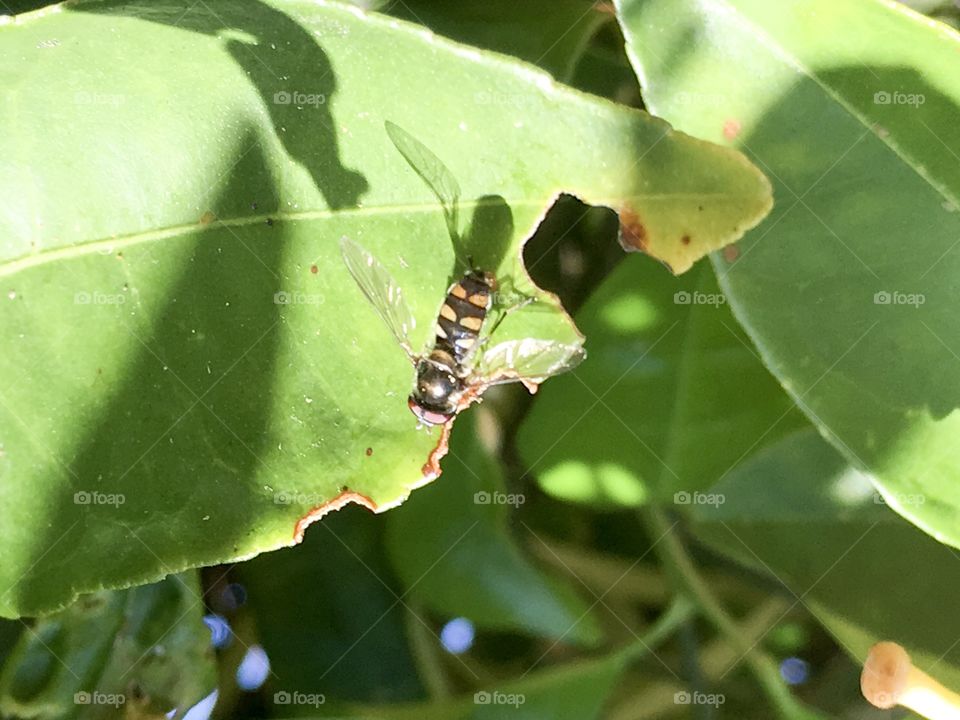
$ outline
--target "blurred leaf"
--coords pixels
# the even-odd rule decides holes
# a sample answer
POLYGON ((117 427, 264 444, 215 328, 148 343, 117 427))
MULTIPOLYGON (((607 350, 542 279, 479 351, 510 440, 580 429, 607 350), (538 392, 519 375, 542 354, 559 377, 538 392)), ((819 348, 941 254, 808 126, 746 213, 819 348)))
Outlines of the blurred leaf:
POLYGON ((681 0, 623 0, 617 4, 648 107, 686 131, 711 139, 729 138, 768 171, 776 186, 777 210, 734 251, 712 259, 737 314, 761 350, 766 363, 830 441, 860 467, 869 467, 890 497, 924 494, 924 505, 890 505, 939 540, 960 546, 960 411, 960 315, 956 311, 956 279, 960 271, 960 77, 956 70, 960 35, 894 3, 821 0, 681 0))
MULTIPOLYGON (((573 643, 593 643, 599 639, 599 628, 586 603, 568 586, 549 577, 531 562, 512 537, 508 524, 511 507, 520 507, 526 500, 524 493, 506 489, 500 465, 480 446, 473 415, 460 419, 461 429, 454 437, 443 480, 423 489, 387 519, 387 547, 393 566, 412 596, 436 613, 452 617, 463 616, 479 627, 506 630, 519 630, 573 643)), ((529 529, 517 529, 521 540, 537 543, 529 529)))
POLYGON ((541 720, 557 718, 575 718, 579 720, 593 720, 600 717, 604 704, 629 660, 640 654, 637 648, 631 647, 623 651, 600 658, 569 664, 561 667, 529 674, 521 680, 507 682, 479 691, 472 696, 442 703, 382 708, 358 708, 340 713, 339 717, 360 720, 501 720, 506 717, 518 720, 541 720))
POLYGON ((695 500, 693 493, 710 486, 762 440, 768 442, 805 421, 765 369, 726 306, 709 267, 702 266, 680 279, 663 273, 645 257, 629 257, 615 269, 577 315, 577 323, 588 338, 589 361, 576 370, 552 381, 540 392, 519 433, 518 446, 529 472, 536 474, 542 487, 550 494, 567 500, 612 506, 638 506, 650 500, 682 503, 695 500))
MULTIPOLYGON (((907 647, 915 665, 939 678, 950 687, 960 687, 960 619, 955 611, 960 578, 960 559, 954 550, 935 541, 889 510, 868 476, 850 466, 843 457, 811 429, 793 434, 758 454, 709 490, 723 501, 695 507, 695 533, 707 544, 785 585, 787 595, 816 615, 852 656, 862 661, 871 645, 881 640, 893 640, 907 647)), ((920 495, 899 497, 901 504, 920 505, 926 500, 920 495)))
MULTIPOLYGON (((270 658, 271 672, 266 691, 268 703, 278 693, 324 696, 327 705, 346 700, 390 703, 420 698, 424 695, 408 646, 404 625, 405 614, 412 612, 403 598, 403 590, 386 563, 382 520, 359 508, 348 508, 325 519, 323 523, 306 534, 301 546, 261 556, 236 567, 236 578, 244 586, 260 642, 270 658)), ((308 714, 315 708, 300 705, 294 709, 308 714)), ((286 714, 291 708, 274 706, 274 713, 286 714)))
POLYGON ((176 709, 178 718, 216 686, 209 630, 202 622, 203 604, 195 573, 172 576, 162 582, 126 591, 104 591, 82 597, 66 610, 42 619, 22 632, 19 644, 5 664, 0 677, 0 711, 6 716, 58 720, 66 718, 93 719, 122 716, 132 718, 161 718, 176 709))
MULTIPOLYGON (((344 269, 337 244, 344 234, 371 248, 400 282, 418 320, 415 344, 427 342, 454 260, 441 206, 392 145, 383 128, 388 119, 423 141, 448 166, 462 189, 474 259, 535 294, 516 262, 519 246, 560 190, 622 210, 628 239, 683 271, 699 256, 736 238, 766 213, 770 202, 767 180, 738 153, 673 132, 661 121, 558 86, 545 74, 519 63, 452 44, 417 28, 351 8, 296 0, 261 2, 74 2, 0 26, 0 52, 10 60, 0 71, 4 106, 17 113, 16 130, 0 135, 0 279, 5 306, 0 319, 0 423, 2 438, 0 615, 35 614, 61 608, 79 592, 152 581, 173 569, 230 561, 297 542, 296 520, 350 488, 381 510, 401 502, 417 483, 437 435, 418 433, 403 400, 411 388, 412 368, 344 269), (517 102, 482 103, 479 94, 494 91, 517 102)), ((497 336, 580 340, 555 298, 540 294, 541 301, 510 316, 497 336)))

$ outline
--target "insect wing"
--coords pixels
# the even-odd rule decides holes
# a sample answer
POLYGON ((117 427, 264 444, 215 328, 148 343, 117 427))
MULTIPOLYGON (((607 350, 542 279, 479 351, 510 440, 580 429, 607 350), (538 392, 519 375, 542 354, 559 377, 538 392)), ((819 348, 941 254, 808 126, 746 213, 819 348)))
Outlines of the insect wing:
POLYGON ((440 200, 451 237, 456 238, 458 234, 458 207, 460 192, 459 184, 450 171, 437 156, 418 140, 394 123, 386 121, 385 126, 387 134, 395 146, 414 170, 426 183, 440 200))
POLYGON ((529 338, 518 340, 505 341, 494 346, 484 353, 480 363, 481 381, 484 385, 491 385, 517 381, 532 385, 537 385, 547 378, 574 368, 586 358, 586 352, 581 345, 560 343, 553 341, 529 338))
POLYGON ((413 362, 416 357, 409 340, 409 335, 415 328, 416 322, 400 288, 389 273, 370 252, 348 238, 343 237, 340 243, 342 256, 345 264, 359 287, 413 362))

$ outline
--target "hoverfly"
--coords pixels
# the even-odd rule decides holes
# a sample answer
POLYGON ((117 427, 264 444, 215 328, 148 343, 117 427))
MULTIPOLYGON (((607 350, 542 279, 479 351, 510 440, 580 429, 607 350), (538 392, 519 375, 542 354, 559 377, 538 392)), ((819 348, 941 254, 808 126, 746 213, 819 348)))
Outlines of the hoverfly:
POLYGON ((530 338, 504 341, 485 349, 492 335, 485 332, 497 282, 492 273, 472 268, 450 286, 438 313, 434 339, 421 353, 414 352, 409 336, 417 325, 400 288, 387 271, 372 254, 345 236, 341 241, 341 251, 346 266, 362 291, 393 334, 415 368, 415 384, 407 403, 421 424, 429 426, 445 424, 482 395, 489 386, 512 382, 521 382, 532 391, 547 378, 573 368, 585 358, 586 353, 580 345, 530 338))
MULTIPOLYGON (((493 274, 474 267, 472 262, 467 262, 468 270, 450 286, 438 313, 434 339, 420 353, 414 352, 409 335, 415 328, 415 321, 401 290, 389 273, 367 250, 347 238, 342 238, 341 251, 345 264, 362 291, 393 334, 415 368, 415 384, 407 403, 421 424, 430 426, 444 424, 481 396, 490 385, 521 381, 532 392, 546 378, 573 368, 585 358, 585 352, 580 345, 531 338, 506 341, 487 347, 496 325, 510 309, 504 309, 491 330, 488 320, 498 283, 493 274)), ((387 121, 385 127, 388 136, 400 153, 440 201, 449 233, 456 249, 459 236, 458 221, 459 186, 454 176, 434 153, 399 126, 387 121)))

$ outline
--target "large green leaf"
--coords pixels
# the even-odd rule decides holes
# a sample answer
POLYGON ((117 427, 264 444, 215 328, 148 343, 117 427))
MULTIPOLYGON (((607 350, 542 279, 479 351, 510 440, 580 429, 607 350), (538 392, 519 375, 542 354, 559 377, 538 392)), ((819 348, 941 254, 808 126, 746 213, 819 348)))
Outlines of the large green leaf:
POLYGON ((0 675, 0 711, 6 717, 60 720, 67 718, 90 720, 122 716, 135 718, 183 717, 186 711, 215 687, 215 677, 210 634, 201 621, 204 608, 196 574, 176 575, 156 584, 125 591, 104 591, 86 596, 63 612, 44 618, 25 630, 0 675))
POLYGON ((728 309, 709 266, 701 266, 680 279, 664 273, 640 256, 624 260, 577 314, 578 325, 586 333, 591 362, 551 382, 539 394, 519 434, 519 448, 527 466, 547 492, 564 499, 613 506, 637 506, 649 500, 692 504, 707 499, 698 493, 713 483, 762 441, 770 442, 803 419, 760 361, 728 309), (764 434, 775 423, 774 431, 764 434))
POLYGON ((757 343, 768 365, 828 438, 860 467, 869 467, 896 510, 939 539, 960 546, 960 412, 960 316, 955 312, 956 279, 960 271, 960 75, 957 71, 960 35, 894 4, 859 0, 790 0, 774 3, 757 0, 624 0, 618 5, 648 106, 684 130, 712 139, 730 138, 770 173, 778 200, 777 211, 734 252, 712 260, 737 314, 757 343), (896 497, 924 494, 924 504, 901 505, 896 497))
MULTIPOLYGON (((588 605, 565 585, 546 575, 528 559, 508 532, 509 511, 522 507, 527 497, 522 488, 506 489, 501 468, 479 442, 473 417, 461 419, 462 426, 453 439, 444 481, 424 489, 388 518, 387 547, 392 564, 411 594, 425 607, 448 616, 465 616, 479 627, 529 632, 568 642, 587 643, 598 640, 600 631, 588 605)), ((527 540, 538 542, 524 532, 527 540)))
MULTIPOLYGON (((444 41, 421 29, 345 6, 296 0, 262 3, 110 1, 71 3, 17 18, 0 29, 3 132, 0 136, 0 285, 3 289, 0 425, 2 436, 0 615, 40 613, 61 607, 80 592, 150 581, 177 569, 245 557, 297 542, 305 513, 336 498, 352 498, 382 510, 403 500, 425 477, 422 468, 438 436, 416 431, 405 403, 413 371, 340 262, 338 241, 346 235, 371 249, 397 278, 419 321, 415 344, 425 343, 455 261, 441 206, 394 148, 383 127, 388 119, 427 143, 463 188, 464 236, 475 260, 534 294, 519 266, 519 246, 561 189, 620 210, 628 223, 627 237, 681 271, 703 253, 733 240, 765 214, 771 200, 765 178, 739 154, 674 132, 660 120, 558 86, 540 70, 444 41), (495 89, 519 100, 514 104, 479 103, 478 94, 495 89)), ((580 340, 554 298, 510 315, 497 336, 580 340)))
MULTIPOLYGON (((783 584, 797 606, 810 608, 854 658, 864 659, 871 644, 892 639, 908 648, 915 664, 952 687, 960 687, 960 651, 955 640, 960 636, 960 619, 955 610, 960 584, 960 559, 953 550, 938 543, 890 511, 868 476, 852 467, 811 429, 793 434, 755 456, 709 491, 722 495, 725 501, 716 507, 695 507, 695 533, 710 545, 783 584)), ((900 504, 921 504, 923 496, 901 496, 900 504)))

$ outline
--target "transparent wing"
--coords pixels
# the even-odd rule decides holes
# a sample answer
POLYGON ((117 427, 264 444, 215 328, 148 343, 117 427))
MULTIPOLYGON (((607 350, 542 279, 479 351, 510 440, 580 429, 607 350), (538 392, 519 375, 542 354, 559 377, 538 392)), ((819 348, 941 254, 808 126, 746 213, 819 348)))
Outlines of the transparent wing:
POLYGON ((518 340, 505 341, 492 347, 482 356, 479 367, 482 376, 481 381, 484 385, 491 385, 512 382, 522 382, 529 387, 537 385, 547 378, 574 368, 586 358, 586 352, 581 345, 560 343, 553 341, 529 338, 518 340))
POLYGON ((416 322, 400 288, 389 273, 370 252, 346 237, 342 237, 340 243, 342 256, 345 264, 363 293, 389 328, 412 361, 416 358, 409 339, 410 333, 416 328, 416 322))
POLYGON ((395 146, 415 172, 422 178, 440 200, 450 235, 455 240, 458 236, 458 204, 461 191, 455 177, 437 156, 418 140, 400 127, 389 121, 385 121, 385 127, 388 135, 395 146))

